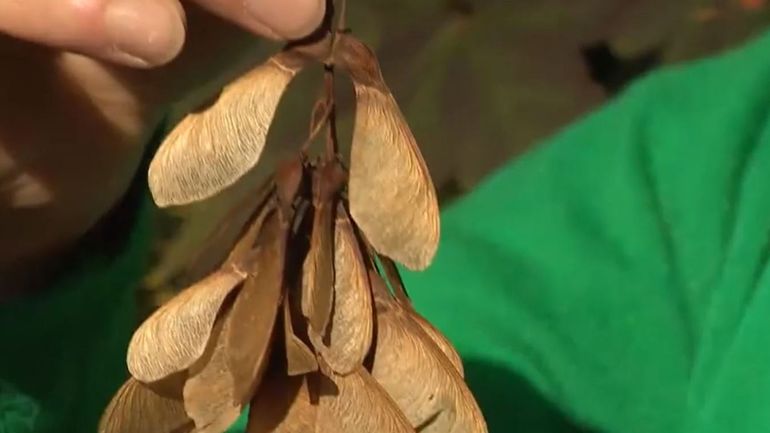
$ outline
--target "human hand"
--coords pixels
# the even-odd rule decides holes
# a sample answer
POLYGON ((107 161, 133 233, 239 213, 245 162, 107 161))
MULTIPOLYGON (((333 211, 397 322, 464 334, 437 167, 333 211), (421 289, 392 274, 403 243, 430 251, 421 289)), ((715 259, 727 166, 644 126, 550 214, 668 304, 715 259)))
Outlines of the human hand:
POLYGON ((142 155, 143 145, 170 103, 232 72, 254 44, 254 34, 278 40, 299 38, 312 32, 321 23, 325 9, 325 0, 170 0, 0 0, 0 269, 51 254, 79 237, 117 202, 128 186, 142 155))

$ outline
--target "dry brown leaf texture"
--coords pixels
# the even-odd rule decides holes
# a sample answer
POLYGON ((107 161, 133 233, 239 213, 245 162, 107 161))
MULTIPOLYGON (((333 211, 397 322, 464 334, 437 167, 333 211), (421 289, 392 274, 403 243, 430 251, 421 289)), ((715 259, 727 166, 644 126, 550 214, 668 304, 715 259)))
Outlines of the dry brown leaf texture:
POLYGON ((464 369, 461 358, 454 347, 444 335, 427 320, 414 310, 409 310, 405 309, 405 313, 409 314, 411 319, 416 322, 444 355, 460 376, 462 378, 464 378, 464 369))
MULTIPOLYGON (((252 261, 255 255, 255 249, 256 242, 263 228, 266 219, 275 209, 275 201, 268 199, 261 208, 256 211, 258 215, 247 227, 245 231, 232 248, 225 261, 226 264, 232 264, 249 272, 254 272, 254 264, 252 261)), ((270 192, 274 191, 271 187, 270 192)))
MULTIPOLYGON (((317 405, 312 402, 307 377, 298 376, 290 377, 279 371, 272 371, 266 375, 257 395, 251 403, 246 433, 316 433, 316 418, 317 405)), ((327 433, 322 430, 317 433, 327 433)))
MULTIPOLYGON (((415 310, 407 293, 397 267, 392 261, 386 257, 379 256, 380 262, 390 285, 393 289, 394 299, 403 307, 405 312, 418 324, 433 341, 436 345, 444 354, 460 375, 464 379, 464 369, 461 358, 454 347, 445 336, 426 319, 415 310)), ((383 285, 384 281, 376 277, 372 284, 383 285)), ((383 291, 388 289, 381 287, 377 287, 377 291, 384 293, 383 291)))
POLYGON ((214 103, 198 112, 190 114, 183 119, 164 140, 151 162, 149 170, 149 185, 156 204, 162 207, 186 204, 208 198, 231 185, 257 164, 266 142, 267 133, 282 95, 289 83, 302 66, 283 51, 225 87, 214 103))
POLYGON ((315 355, 309 347, 295 334, 292 323, 293 317, 290 303, 288 299, 284 299, 282 316, 286 356, 286 371, 289 376, 294 376, 309 373, 317 370, 318 368, 315 355))
POLYGON ((227 353, 226 336, 231 326, 231 316, 228 312, 215 326, 212 335, 212 341, 202 358, 190 368, 189 377, 184 386, 183 391, 185 412, 194 420, 196 428, 195 433, 222 433, 237 419, 241 412, 242 404, 236 403, 235 392, 235 385, 236 379, 227 362, 227 353))
POLYGON ((106 409, 100 421, 98 429, 99 433, 187 433, 192 431, 193 425, 185 412, 183 403, 179 400, 163 397, 155 393, 135 379, 131 378, 119 389, 106 409))
MULTIPOLYGON (((457 370, 419 324, 413 321, 408 312, 392 298, 382 280, 378 283, 373 282, 375 302, 377 310, 377 332, 376 349, 372 369, 372 375, 396 402, 414 427, 425 433, 486 433, 487 429, 483 416, 473 396, 457 370)), ((371 273, 373 281, 378 278, 371 273)))
POLYGON ((333 235, 334 209, 328 200, 314 199, 315 210, 309 252, 303 264, 301 307, 303 315, 309 319, 309 328, 318 333, 323 332, 327 327, 333 304, 333 289, 334 279, 333 256, 334 240, 333 235))
POLYGON ((380 252, 414 270, 424 269, 430 264, 437 249, 440 228, 436 193, 426 166, 414 137, 395 100, 382 79, 376 59, 371 50, 351 38, 345 38, 341 45, 344 49, 341 59, 353 78, 356 97, 356 110, 351 149, 349 190, 350 210, 353 218, 366 236, 368 241, 380 252))
POLYGON ((231 265, 217 271, 186 289, 162 306, 143 323, 135 332, 129 345, 127 356, 128 369, 136 379, 147 383, 156 381, 189 367, 202 355, 206 347, 216 318, 224 301, 247 275, 231 265))
POLYGON ((334 299, 333 312, 327 331, 322 336, 329 340, 327 345, 319 335, 311 334, 310 338, 314 346, 327 363, 336 373, 344 375, 350 373, 361 365, 369 350, 373 332, 373 309, 367 270, 351 223, 343 204, 338 204, 336 212, 334 250, 334 299))
POLYGON ((362 367, 347 376, 339 376, 329 371, 319 377, 320 381, 318 416, 318 424, 322 432, 357 433, 416 433, 407 419, 395 403, 365 369, 362 367))
POLYGON ((278 211, 274 211, 267 219, 258 240, 259 253, 255 259, 257 268, 256 274, 247 278, 240 293, 233 304, 231 315, 232 324, 226 336, 228 364, 236 379, 235 388, 236 403, 246 403, 255 391, 265 367, 272 338, 279 307, 282 300, 283 278, 288 228, 283 225, 278 211))

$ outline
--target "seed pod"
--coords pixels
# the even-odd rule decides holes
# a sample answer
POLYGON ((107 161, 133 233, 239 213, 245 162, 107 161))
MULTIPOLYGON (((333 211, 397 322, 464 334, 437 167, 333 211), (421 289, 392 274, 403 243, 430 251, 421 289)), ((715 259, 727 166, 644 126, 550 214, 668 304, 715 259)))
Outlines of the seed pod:
POLYGON ((127 362, 128 368, 133 377, 145 383, 155 382, 177 372, 187 369, 202 355, 209 342, 212 327, 223 303, 228 296, 246 277, 248 271, 253 271, 254 264, 249 261, 253 255, 253 248, 266 216, 272 208, 272 203, 267 203, 245 233, 234 247, 222 268, 183 291, 157 310, 136 330, 128 347, 127 362))
POLYGON ((215 102, 201 111, 187 115, 171 132, 162 143, 150 164, 149 173, 149 184, 155 203, 161 207, 186 204, 208 198, 231 185, 257 164, 262 153, 269 128, 280 100, 287 86, 304 64, 300 57, 289 51, 284 51, 272 57, 262 64, 225 87, 215 102))
POLYGON ((334 266, 334 242, 333 227, 335 210, 334 205, 334 198, 342 183, 343 176, 339 170, 339 166, 335 163, 323 165, 313 172, 313 203, 315 210, 311 238, 310 249, 303 266, 302 291, 301 306, 303 314, 309 319, 309 329, 317 334, 324 332, 327 328, 333 304, 334 266))
POLYGON ((213 324, 222 305, 226 298, 239 284, 246 277, 245 273, 231 266, 221 269, 185 290, 161 307, 142 324, 133 335, 128 349, 127 360, 128 368, 133 377, 143 382, 155 382, 172 374, 186 369, 201 357, 209 341, 213 324))
POLYGON ((288 228, 280 216, 280 211, 274 211, 268 216, 258 240, 259 254, 256 259, 257 273, 247 278, 241 291, 233 304, 229 332, 225 335, 227 348, 227 363, 235 378, 235 403, 246 404, 253 394, 260 380, 265 367, 273 334, 273 330, 282 298, 283 286, 283 278, 288 228))
POLYGON ((414 137, 383 79, 374 53, 359 41, 347 35, 340 35, 337 62, 348 71, 353 81, 356 97, 356 112, 351 151, 349 193, 351 215, 376 250, 414 270, 425 269, 431 262, 437 249, 439 236, 439 214, 436 192, 414 137))
POLYGON ((298 158, 293 158, 280 164, 276 170, 275 179, 276 188, 275 189, 277 200, 281 208, 284 215, 290 215, 292 204, 300 190, 305 177, 304 161, 301 156, 298 158))
POLYGON ((268 191, 265 196, 259 196, 259 205, 253 213, 257 216, 252 215, 245 231, 238 240, 226 258, 224 264, 233 264, 253 272, 253 264, 255 245, 263 227, 266 217, 277 207, 277 201, 275 198, 275 188, 272 184, 270 188, 264 188, 268 191))
POLYGON ((182 401, 158 395, 135 379, 130 378, 117 392, 105 410, 98 427, 99 433, 146 433, 150 432, 165 433, 190 433, 193 429, 193 421, 186 415, 182 401))
POLYGON ((195 433, 222 433, 236 420, 241 412, 242 405, 236 402, 235 391, 235 385, 236 379, 227 362, 227 346, 225 337, 229 332, 232 325, 232 316, 228 310, 218 322, 212 334, 212 341, 203 357, 190 368, 189 377, 184 386, 183 392, 185 412, 193 419, 196 428, 195 433))
POLYGON ((350 36, 331 31, 307 45, 300 41, 226 88, 212 107, 186 118, 165 141, 150 167, 150 183, 156 201, 162 206, 187 203, 207 197, 229 186, 256 164, 281 94, 304 62, 303 56, 338 65, 352 76, 358 102, 349 176, 339 159, 335 127, 334 68, 325 68, 323 101, 316 104, 310 134, 297 157, 280 166, 267 186, 258 190, 258 206, 239 209, 240 220, 212 236, 212 242, 241 236, 225 258, 221 251, 207 251, 211 267, 223 259, 219 270, 163 306, 134 334, 128 360, 133 377, 114 397, 100 424, 101 433, 221 433, 234 422, 245 405, 251 404, 246 433, 416 433, 487 433, 484 420, 464 381, 461 360, 448 340, 412 307, 392 258, 415 270, 427 267, 436 251, 439 233, 436 194, 416 143, 381 75, 376 59, 367 47, 350 36), (327 127, 325 155, 311 165, 306 154, 316 134, 327 127), (377 257, 393 289, 395 298, 380 275, 377 257))
POLYGON ((361 365, 369 350, 373 331, 373 315, 370 285, 366 267, 352 225, 342 204, 338 204, 336 214, 334 256, 335 279, 334 284, 334 304, 332 316, 327 332, 322 335, 328 340, 328 344, 324 342, 322 336, 311 333, 310 339, 316 349, 335 373, 345 375, 350 373, 361 365))
POLYGON ((286 371, 289 376, 293 376, 300 375, 316 371, 318 367, 314 353, 294 332, 292 321, 291 307, 288 298, 283 301, 283 315, 285 349, 286 353, 286 371))
POLYGON ((446 337, 426 319, 415 310, 407 294, 395 263, 386 257, 379 256, 380 262, 390 284, 393 290, 395 299, 404 307, 404 311, 416 322, 420 325, 425 332, 433 341, 444 354, 462 377, 464 377, 464 370, 460 356, 446 337))
POLYGON ((392 298, 382 278, 372 271, 370 275, 377 312, 377 333, 376 348, 372 368, 372 375, 396 402, 413 426, 421 432, 430 433, 487 433, 487 427, 477 403, 458 372, 440 349, 418 324, 414 322, 404 308, 392 298))
POLYGON ((309 384, 310 376, 287 376, 277 369, 272 369, 265 377, 258 393, 252 401, 247 425, 246 433, 317 433, 327 433, 322 430, 316 430, 317 410, 317 395, 311 396, 309 384))
POLYGON ((310 249, 303 265, 302 294, 301 304, 303 315, 308 319, 309 327, 320 332, 327 326, 333 303, 333 283, 334 279, 333 268, 333 208, 327 205, 320 207, 316 207, 313 220, 310 249))
POLYGON ((240 263, 236 266, 247 269, 243 261, 244 255, 237 251, 239 244, 248 244, 250 250, 254 242, 244 242, 244 233, 254 221, 254 216, 264 210, 269 199, 272 199, 275 188, 272 182, 264 182, 222 214, 214 215, 211 222, 205 223, 206 227, 202 231, 199 227, 204 218, 209 220, 209 215, 197 215, 184 222, 170 249, 162 253, 169 256, 159 274, 155 271, 153 281, 162 281, 172 275, 183 278, 184 281, 194 281, 208 274, 224 263, 240 263), (196 250, 191 250, 191 245, 196 245, 196 250))
POLYGON ((411 319, 419 325, 425 333, 441 351, 458 373, 461 378, 464 378, 464 368, 460 357, 456 350, 444 335, 428 321, 414 310, 405 308, 404 312, 409 315, 411 319))
POLYGON ((317 432, 363 433, 415 433, 408 420, 394 402, 382 388, 362 366, 350 374, 345 376, 337 375, 330 371, 328 367, 322 366, 323 375, 319 375, 320 382, 317 432))

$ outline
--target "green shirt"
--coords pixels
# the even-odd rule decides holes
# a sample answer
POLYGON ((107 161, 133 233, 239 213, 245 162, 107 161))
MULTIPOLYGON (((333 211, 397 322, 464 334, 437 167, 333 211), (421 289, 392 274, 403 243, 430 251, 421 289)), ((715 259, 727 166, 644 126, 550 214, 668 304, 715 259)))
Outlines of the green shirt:
MULTIPOLYGON (((740 49, 713 59, 659 71, 639 81, 617 99, 491 176, 477 190, 443 212, 441 245, 435 262, 428 271, 404 275, 415 305, 455 343, 465 360, 468 380, 481 405, 492 433, 547 432, 600 431, 610 433, 730 433, 770 431, 770 234, 770 33, 740 49)), ((0 306, 2 341, 0 361, 0 433, 91 432, 102 408, 124 377, 124 352, 133 324, 132 286, 142 269, 134 255, 146 252, 146 247, 137 247, 110 263, 99 263, 99 258, 53 293, 0 306)))

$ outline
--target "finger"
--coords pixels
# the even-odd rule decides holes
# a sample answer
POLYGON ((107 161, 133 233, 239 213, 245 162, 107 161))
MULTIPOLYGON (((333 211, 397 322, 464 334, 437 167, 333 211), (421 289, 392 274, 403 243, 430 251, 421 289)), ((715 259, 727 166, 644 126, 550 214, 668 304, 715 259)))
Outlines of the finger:
POLYGON ((321 24, 325 11, 325 0, 192 0, 212 12, 257 34, 276 39, 297 39, 308 35, 321 24))
POLYGON ((145 67, 165 64, 178 54, 184 42, 185 32, 183 10, 177 0, 24 0, 20 1, 0 1, 0 31, 21 39, 90 55, 131 66, 145 67))

